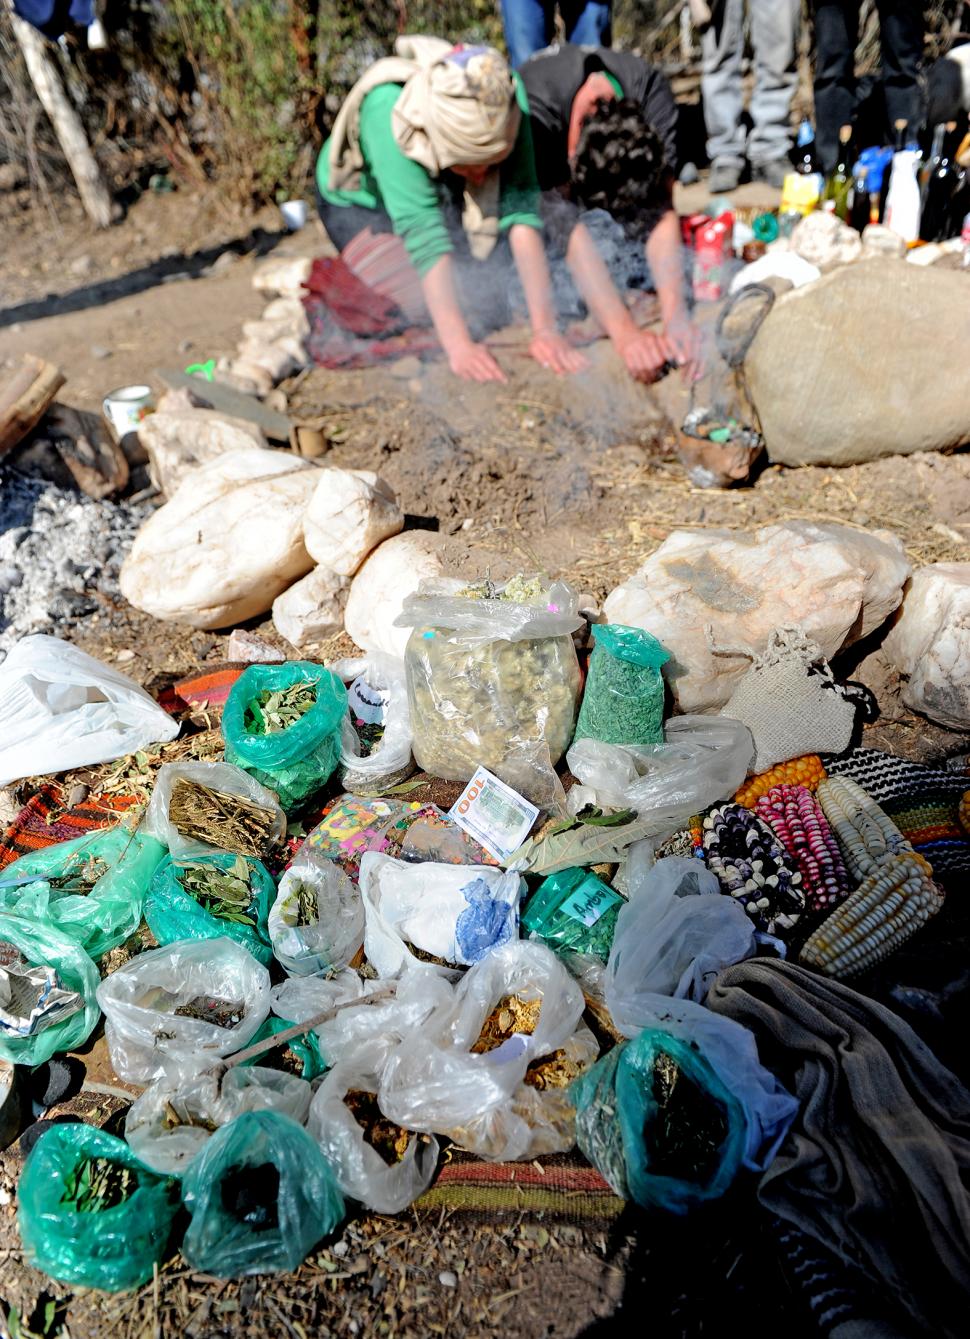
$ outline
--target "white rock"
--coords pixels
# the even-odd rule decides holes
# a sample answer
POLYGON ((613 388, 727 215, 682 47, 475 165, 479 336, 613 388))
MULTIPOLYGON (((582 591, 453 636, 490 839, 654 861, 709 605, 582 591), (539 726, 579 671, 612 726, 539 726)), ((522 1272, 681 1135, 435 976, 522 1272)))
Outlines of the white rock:
POLYGON ((747 265, 736 274, 730 285, 731 292, 755 283, 761 283, 774 278, 786 280, 794 287, 801 287, 820 278, 821 272, 816 266, 789 250, 768 252, 757 260, 747 265))
POLYGON ((354 642, 365 651, 381 651, 401 659, 411 630, 392 626, 402 609, 404 598, 415 591, 422 579, 446 574, 440 554, 442 541, 437 533, 422 530, 404 532, 384 541, 363 564, 352 582, 344 619, 345 629, 354 642))
POLYGON ((257 267, 253 280, 253 287, 266 295, 277 295, 287 297, 299 297, 303 291, 303 285, 309 276, 313 261, 308 257, 276 257, 267 260, 257 267))
POLYGON ((286 654, 257 635, 244 629, 236 628, 230 634, 225 657, 230 661, 248 663, 279 663, 286 660, 286 654))
POLYGON ((858 259, 862 251, 862 242, 858 233, 833 213, 822 211, 814 211, 802 219, 794 228, 791 237, 791 248, 793 252, 823 272, 858 259))
POLYGON ((679 709, 684 712, 716 711, 724 705, 754 656, 764 651, 770 631, 783 624, 800 623, 828 658, 882 624, 899 604, 910 567, 899 538, 887 531, 864 532, 840 524, 794 521, 764 527, 752 533, 728 530, 674 531, 633 576, 607 596, 603 609, 608 621, 648 629, 671 651, 672 659, 664 671, 679 709))
POLYGON ((275 598, 272 614, 274 625, 278 633, 298 648, 325 640, 341 632, 350 584, 349 578, 319 566, 275 598))
POLYGON ((381 541, 403 530, 404 518, 393 489, 376 473, 366 470, 352 470, 330 467, 320 471, 319 482, 304 519, 305 546, 316 561, 332 571, 352 576, 366 557, 381 541))
POLYGON ((317 482, 317 471, 311 464, 285 452, 246 450, 223 455, 194 471, 175 492, 174 496, 142 525, 120 573, 120 589, 130 603, 160 619, 182 621, 199 628, 224 628, 269 610, 276 596, 313 566, 303 542, 303 514, 317 482))
POLYGON ((152 481, 170 498, 188 474, 215 457, 234 451, 267 449, 268 444, 259 427, 246 421, 230 417, 213 410, 189 408, 179 410, 159 411, 146 417, 139 426, 139 440, 148 452, 152 481))
MULTIPOLYGON (((269 318, 264 314, 262 319, 244 322, 242 327, 244 337, 270 342, 287 337, 303 340, 309 333, 309 323, 301 303, 295 302, 299 314, 287 313, 276 318, 269 318)), ((278 301, 289 304, 291 300, 279 299, 278 301)))
POLYGON ((274 384, 306 366, 306 352, 301 340, 287 336, 270 341, 249 336, 239 343, 234 368, 241 362, 250 363, 265 369, 274 384))
POLYGON ((861 233, 862 257, 892 257, 905 258, 907 254, 907 246, 905 240, 898 234, 880 224, 868 224, 861 233))
POLYGON ((274 380, 265 367, 248 359, 237 358, 229 362, 225 370, 217 369, 216 379, 246 393, 262 395, 273 389, 274 380))
POLYGON ((908 679, 902 690, 902 700, 909 707, 954 730, 970 730, 970 563, 936 563, 917 569, 905 594, 901 612, 882 647, 890 662, 908 679))
POLYGON ((308 331, 309 326, 302 300, 298 297, 278 297, 269 302, 263 311, 261 320, 272 322, 285 320, 298 327, 303 323, 308 331))

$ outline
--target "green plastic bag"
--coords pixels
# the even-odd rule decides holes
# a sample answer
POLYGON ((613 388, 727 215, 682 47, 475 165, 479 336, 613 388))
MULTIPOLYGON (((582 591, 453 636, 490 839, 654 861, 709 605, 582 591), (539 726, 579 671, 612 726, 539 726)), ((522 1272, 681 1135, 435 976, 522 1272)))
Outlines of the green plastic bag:
MULTIPOLYGON (((239 1063, 239 1069, 258 1064, 269 1065, 287 1049, 300 1061, 301 1067, 300 1077, 309 1082, 327 1072, 327 1064, 322 1055, 316 1034, 312 1029, 303 1035, 295 1037, 284 1047, 239 1063)), ((271 1015, 261 1026, 247 1045, 254 1045, 294 1025, 295 1020, 290 1021, 271 1015)))
POLYGON ((192 1268, 223 1278, 296 1269, 312 1248, 337 1227, 344 1214, 344 1201, 331 1168, 307 1131, 286 1115, 270 1111, 247 1112, 216 1131, 186 1171, 182 1184, 183 1201, 192 1218, 181 1251, 192 1268))
POLYGON ((154 1264, 161 1260, 171 1234, 172 1221, 179 1206, 178 1181, 157 1176, 141 1163, 123 1140, 94 1127, 79 1123, 54 1124, 40 1136, 28 1157, 20 1177, 18 1192, 18 1225, 29 1262, 61 1282, 115 1292, 135 1288, 152 1277, 154 1264), (76 1174, 86 1160, 98 1158, 131 1170, 136 1184, 126 1199, 110 1208, 81 1210, 66 1195, 76 1195, 76 1174))
POLYGON ((36 922, 46 923, 76 941, 94 960, 122 943, 135 932, 141 921, 145 896, 153 874, 165 851, 163 844, 120 824, 40 849, 15 860, 0 873, 0 908, 36 922), (88 892, 72 891, 67 882, 77 888, 89 886, 88 892), (102 870, 93 885, 89 881, 102 870))
POLYGON ((571 1085, 569 1092, 576 1107, 577 1142, 582 1152, 621 1197, 634 1199, 641 1206, 683 1214, 695 1205, 723 1196, 741 1167, 746 1137, 746 1121, 740 1102, 728 1092, 702 1053, 689 1043, 660 1029, 646 1029, 635 1038, 616 1047, 571 1085), (661 1095, 674 1066, 677 1072, 666 1104, 661 1095))
POLYGON ((222 726, 226 745, 225 761, 239 766, 268 788, 277 792, 282 808, 288 812, 322 789, 339 762, 342 719, 347 709, 347 692, 341 680, 332 672, 314 663, 296 661, 278 665, 251 665, 231 688, 223 713, 222 726), (285 729, 266 730, 261 724, 272 711, 270 703, 259 704, 261 693, 276 694, 303 683, 315 686, 315 704, 285 729))
POLYGON ((671 656, 658 640, 645 630, 619 625, 595 625, 593 632, 595 640, 574 739, 590 738, 613 744, 650 745, 663 744, 664 684, 660 668, 671 656))
POLYGON ((275 882, 261 861, 225 852, 216 852, 178 861, 167 855, 156 869, 145 904, 145 920, 160 946, 187 939, 213 939, 226 936, 241 944, 264 966, 268 966, 273 958, 267 925, 268 913, 275 897, 275 882), (183 888, 179 878, 187 865, 205 865, 231 871, 238 863, 248 868, 252 902, 240 913, 255 924, 248 924, 212 914, 183 888))
POLYGON ((573 867, 550 875, 544 879, 527 903, 521 916, 521 926, 529 937, 538 939, 558 953, 594 954, 605 962, 609 955, 619 911, 624 904, 623 898, 588 869, 573 867))
POLYGON ((96 995, 100 980, 96 965, 75 940, 45 924, 7 913, 0 913, 0 943, 11 943, 32 966, 42 965, 52 967, 56 972, 59 983, 63 988, 76 991, 84 998, 84 1008, 31 1035, 20 1036, 0 1027, 0 1057, 13 1063, 34 1066, 44 1063, 56 1053, 72 1050, 84 1042, 95 1028, 100 1016, 96 995))

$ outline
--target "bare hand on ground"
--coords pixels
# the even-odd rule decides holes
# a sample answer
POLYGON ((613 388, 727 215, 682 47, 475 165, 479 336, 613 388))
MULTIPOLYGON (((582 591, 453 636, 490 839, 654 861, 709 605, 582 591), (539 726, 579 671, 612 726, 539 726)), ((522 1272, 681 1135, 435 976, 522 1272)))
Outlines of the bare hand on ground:
POLYGON ((657 380, 670 358, 670 352, 664 338, 646 331, 638 330, 634 333, 616 342, 616 346, 629 372, 636 380, 647 383, 657 380))
POLYGON ((560 375, 576 373, 586 370, 589 366, 588 361, 582 353, 572 347, 562 335, 554 331, 535 335, 529 345, 529 355, 542 365, 560 375))
POLYGON ((506 382, 507 378, 499 365, 485 347, 479 344, 470 343, 448 351, 449 364, 453 373, 463 379, 484 382, 494 381, 506 382))
POLYGON ((669 358, 680 366, 684 380, 689 383, 698 381, 703 374, 704 368, 700 331, 687 317, 680 320, 670 322, 665 330, 665 339, 669 358))

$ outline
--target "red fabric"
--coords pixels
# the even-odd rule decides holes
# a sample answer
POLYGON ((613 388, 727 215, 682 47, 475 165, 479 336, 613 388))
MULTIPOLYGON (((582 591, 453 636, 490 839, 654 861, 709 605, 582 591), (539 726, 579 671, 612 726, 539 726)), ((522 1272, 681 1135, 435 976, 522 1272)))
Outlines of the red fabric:
POLYGON ((117 795, 91 798, 73 808, 64 807, 64 788, 52 783, 45 783, 32 797, 0 838, 0 869, 21 856, 59 842, 75 838, 97 829, 116 824, 124 813, 139 801, 134 797, 117 795))
POLYGON ((401 314, 395 303, 370 287, 356 275, 341 256, 315 259, 306 286, 311 297, 304 300, 309 313, 315 305, 313 299, 321 299, 343 329, 361 336, 373 336, 385 334, 401 325, 401 314))

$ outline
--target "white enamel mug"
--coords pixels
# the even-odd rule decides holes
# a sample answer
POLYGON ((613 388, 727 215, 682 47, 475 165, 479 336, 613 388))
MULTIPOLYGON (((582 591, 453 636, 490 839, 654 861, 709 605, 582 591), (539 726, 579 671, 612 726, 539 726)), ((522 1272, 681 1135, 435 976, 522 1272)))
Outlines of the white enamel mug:
POLYGON ((105 396, 102 405, 103 415, 119 441, 129 433, 137 430, 141 421, 153 407, 153 396, 150 386, 142 384, 117 388, 105 396))

